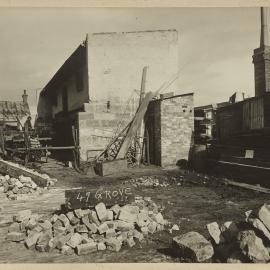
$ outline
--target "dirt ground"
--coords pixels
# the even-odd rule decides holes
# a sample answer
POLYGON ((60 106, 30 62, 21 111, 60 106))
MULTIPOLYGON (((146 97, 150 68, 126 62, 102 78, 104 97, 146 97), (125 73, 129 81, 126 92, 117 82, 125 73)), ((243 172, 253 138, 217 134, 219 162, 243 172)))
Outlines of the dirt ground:
POLYGON ((170 248, 172 238, 176 235, 192 231, 196 231, 209 238, 206 228, 206 224, 215 221, 219 223, 231 220, 238 221, 244 219, 244 212, 265 203, 270 203, 268 194, 264 194, 222 184, 220 179, 197 174, 193 172, 185 172, 178 169, 165 170, 155 167, 134 168, 110 177, 88 177, 79 174, 72 169, 64 167, 55 162, 42 165, 41 170, 58 179, 56 185, 39 196, 33 194, 27 198, 14 201, 9 201, 4 194, 0 194, 0 263, 78 263, 89 262, 93 263, 104 262, 116 262, 120 263, 129 262, 181 262, 181 260, 172 256, 170 248), (149 196, 158 204, 164 207, 163 216, 174 224, 179 224, 180 231, 176 231, 171 234, 167 231, 160 232, 153 235, 144 243, 130 248, 124 247, 117 253, 108 251, 93 253, 89 255, 77 256, 76 254, 69 256, 63 255, 55 251, 48 253, 40 253, 34 250, 27 250, 24 245, 6 241, 5 237, 8 229, 8 222, 17 211, 30 208, 34 213, 43 214, 50 214, 59 209, 64 202, 64 190, 79 187, 96 187, 100 185, 119 184, 132 178, 153 175, 162 181, 164 179, 169 185, 165 187, 149 187, 141 186, 134 188, 137 196, 149 196))

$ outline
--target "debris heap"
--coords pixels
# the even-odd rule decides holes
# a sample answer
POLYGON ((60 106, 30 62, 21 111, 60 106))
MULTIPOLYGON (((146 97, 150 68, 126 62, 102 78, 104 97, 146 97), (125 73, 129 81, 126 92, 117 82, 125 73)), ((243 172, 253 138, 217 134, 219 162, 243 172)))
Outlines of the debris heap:
POLYGON ((50 218, 45 218, 36 214, 32 214, 30 210, 25 210, 18 213, 14 218, 14 222, 10 225, 7 240, 18 242, 23 242, 27 248, 34 248, 41 252, 48 252, 57 248, 63 254, 73 254, 75 252, 79 255, 105 250, 109 250, 118 252, 122 246, 132 247, 138 243, 143 241, 147 235, 163 230, 168 223, 163 217, 156 204, 150 200, 138 199, 134 203, 125 205, 121 207, 117 204, 107 209, 105 204, 101 202, 92 209, 76 209, 65 213, 55 214, 50 218))
POLYGON ((174 184, 181 185, 184 179, 183 180, 183 176, 140 176, 142 177, 132 178, 132 179, 125 181, 130 184, 131 184, 135 187, 143 186, 148 187, 166 187, 172 184, 174 184))
POLYGON ((173 238, 173 250, 181 257, 185 259, 190 259, 194 262, 203 262, 211 259, 217 262, 238 263, 263 263, 270 262, 270 205, 264 205, 255 210, 250 210, 245 213, 245 220, 240 221, 238 222, 228 221, 222 224, 215 222, 206 225, 212 243, 196 232, 191 232, 173 238))
MULTIPOLYGON (((6 193, 7 198, 11 200, 16 200, 19 196, 23 194, 38 193, 42 191, 42 188, 38 187, 36 183, 30 178, 32 177, 27 177, 22 175, 17 178, 11 177, 8 175, 0 175, 0 191, 6 193)), ((47 178, 47 187, 54 185, 54 184, 57 180, 44 175, 45 176, 42 176, 47 178)))

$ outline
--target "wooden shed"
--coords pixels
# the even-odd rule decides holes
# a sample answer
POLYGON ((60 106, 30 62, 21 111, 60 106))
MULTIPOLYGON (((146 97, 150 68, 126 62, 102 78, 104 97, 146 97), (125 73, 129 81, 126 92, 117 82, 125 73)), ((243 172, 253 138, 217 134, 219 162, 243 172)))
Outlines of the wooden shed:
POLYGON ((220 108, 217 111, 217 137, 220 142, 223 142, 233 137, 238 135, 253 134, 254 132, 265 133, 269 133, 270 129, 270 94, 268 93, 262 96, 250 98, 243 101, 220 108))

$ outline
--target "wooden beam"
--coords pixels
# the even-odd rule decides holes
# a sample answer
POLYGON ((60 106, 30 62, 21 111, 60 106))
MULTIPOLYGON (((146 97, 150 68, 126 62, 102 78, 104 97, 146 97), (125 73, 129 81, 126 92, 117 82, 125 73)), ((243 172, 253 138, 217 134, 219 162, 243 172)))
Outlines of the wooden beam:
POLYGON ((24 147, 20 148, 6 148, 6 150, 12 151, 16 152, 16 151, 33 150, 73 150, 77 148, 81 148, 78 146, 64 146, 54 147, 48 146, 50 147, 39 147, 33 148, 35 147, 23 148, 24 147))
POLYGON ((240 166, 252 168, 267 170, 270 170, 270 167, 266 167, 251 165, 239 163, 233 162, 224 161, 218 160, 217 162, 222 164, 226 164, 240 166))
POLYGON ((118 154, 117 157, 119 159, 125 158, 127 152, 132 140, 136 134, 139 129, 143 119, 149 103, 152 99, 154 97, 154 93, 152 92, 148 92, 145 96, 141 103, 127 132, 127 134, 122 145, 118 154))
POLYGON ((224 184, 225 183, 229 185, 240 187, 251 190, 260 192, 270 194, 270 189, 265 188, 260 186, 256 186, 244 183, 237 182, 230 180, 224 180, 224 184))

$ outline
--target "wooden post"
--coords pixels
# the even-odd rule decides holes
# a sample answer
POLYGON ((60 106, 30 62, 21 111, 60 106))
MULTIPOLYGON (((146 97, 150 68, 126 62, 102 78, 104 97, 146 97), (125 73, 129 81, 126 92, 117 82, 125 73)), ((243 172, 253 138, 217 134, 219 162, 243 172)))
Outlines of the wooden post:
MULTIPOLYGON (((143 154, 143 150, 144 132, 145 127, 144 118, 141 123, 141 125, 139 129, 138 136, 139 147, 141 150, 141 152, 139 152, 136 148, 137 153, 136 154, 136 158, 137 164, 138 166, 141 162, 141 161, 143 154)), ((146 65, 143 69, 141 85, 140 98, 139 105, 140 105, 145 95, 145 91, 146 77, 148 67, 146 65)))
POLYGON ((78 136, 78 131, 73 125, 72 128, 72 135, 74 143, 74 149, 71 151, 73 151, 74 163, 74 167, 77 172, 81 172, 80 167, 80 154, 78 136))
POLYGON ((29 134, 29 130, 27 129, 28 130, 24 130, 24 139, 26 151, 25 154, 26 154, 25 156, 25 161, 24 159, 25 166, 27 164, 30 158, 30 145, 29 134))
POLYGON ((150 159, 149 144, 149 134, 148 129, 145 129, 146 133, 145 131, 146 138, 145 136, 146 140, 146 144, 145 142, 146 146, 146 159, 147 165, 150 165, 150 159))
POLYGON ((6 154, 5 147, 4 134, 2 133, 4 133, 3 129, 0 129, 0 134, 1 146, 1 150, 4 157, 6 154))
POLYGON ((122 145, 119 152, 118 153, 116 158, 121 159, 126 157, 126 154, 130 145, 132 141, 136 135, 138 131, 140 126, 143 119, 149 103, 152 99, 154 97, 155 93, 151 92, 148 92, 142 102, 138 109, 137 113, 136 113, 134 118, 129 127, 126 135, 122 145))

